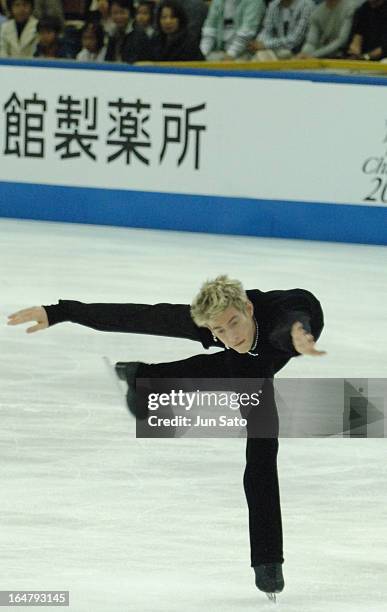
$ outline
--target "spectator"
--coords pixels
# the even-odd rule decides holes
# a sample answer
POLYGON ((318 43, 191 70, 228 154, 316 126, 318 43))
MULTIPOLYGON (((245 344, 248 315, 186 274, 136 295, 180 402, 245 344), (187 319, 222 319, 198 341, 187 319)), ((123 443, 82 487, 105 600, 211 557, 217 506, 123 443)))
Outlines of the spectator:
POLYGON ((11 19, 2 24, 0 31, 0 57, 25 58, 31 58, 36 50, 37 38, 37 33, 36 29, 37 23, 37 19, 32 15, 33 9, 33 0, 9 0, 9 7, 11 19))
POLYGON ((111 17, 110 11, 109 0, 94 0, 90 8, 90 11, 88 15, 88 21, 95 21, 99 22, 102 26, 106 34, 110 36, 113 35, 115 29, 115 25, 111 17))
POLYGON ((347 54, 351 59, 375 60, 379 60, 387 56, 387 4, 386 0, 368 0, 356 10, 354 17, 354 22, 347 54))
POLYGON ((106 60, 133 63, 143 60, 150 60, 152 51, 150 42, 145 33, 133 27, 133 21, 134 9, 132 0, 110 0, 111 14, 112 19, 116 27, 114 34, 110 37, 106 54, 106 60))
POLYGON ((82 26, 88 14, 91 0, 61 0, 65 19, 66 25, 72 25, 76 27, 82 26))
POLYGON ((60 0, 63 8, 65 22, 64 35, 68 47, 71 48, 73 57, 75 57, 80 50, 81 46, 81 30, 89 13, 89 9, 91 0, 60 0))
POLYGON ((1 5, 0 7, 0 27, 1 29, 1 24, 7 21, 7 17, 1 12, 1 5))
POLYGON ((256 35, 265 13, 266 7, 264 0, 212 0, 206 20, 203 27, 200 47, 203 54, 207 60, 233 60, 245 54, 247 50, 247 45, 256 35))
POLYGON ((58 19, 60 23, 62 29, 64 25, 64 14, 61 0, 34 0, 34 15, 39 21, 44 17, 54 17, 58 19))
POLYGON ((264 60, 262 61, 281 59, 287 59, 299 52, 305 39, 307 30, 310 22, 311 15, 315 6, 313 0, 273 0, 268 6, 264 20, 263 28, 256 40, 248 42, 248 50, 254 54, 252 60, 264 60))
POLYGON ((1 29, 1 24, 7 21, 8 15, 8 8, 5 0, 0 0, 0 27, 1 29))
POLYGON ((135 27, 141 30, 146 34, 148 38, 152 38, 155 31, 153 26, 154 18, 154 13, 155 3, 150 0, 140 0, 136 6, 135 23, 135 27))
POLYGON ((52 59, 56 58, 69 59, 73 58, 72 52, 61 37, 62 24, 59 18, 47 16, 42 18, 37 24, 38 40, 37 47, 33 57, 52 59))
POLYGON ((325 0, 315 8, 312 14, 311 21, 307 34, 306 40, 301 51, 298 55, 299 58, 333 58, 342 57, 346 45, 351 31, 353 16, 356 5, 353 0, 325 0))
POLYGON ((202 28, 208 13, 208 6, 204 0, 180 0, 188 19, 188 28, 189 32, 199 44, 201 38, 201 34, 202 28))
POLYGON ((153 47, 153 59, 160 62, 167 61, 200 61, 204 59, 199 47, 199 44, 188 30, 188 17, 182 6, 178 0, 162 0, 158 8, 156 20, 156 25, 157 33, 152 41, 153 47))
POLYGON ((76 58, 78 61, 91 62, 102 62, 105 60, 106 52, 106 45, 104 44, 105 36, 104 30, 101 24, 93 21, 86 23, 82 30, 82 50, 77 54, 76 58))

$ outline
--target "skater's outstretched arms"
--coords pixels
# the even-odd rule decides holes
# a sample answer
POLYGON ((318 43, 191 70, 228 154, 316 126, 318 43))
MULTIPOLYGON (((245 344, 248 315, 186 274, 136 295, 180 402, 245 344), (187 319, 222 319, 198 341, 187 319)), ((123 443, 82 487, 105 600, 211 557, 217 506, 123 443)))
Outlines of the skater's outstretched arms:
POLYGON ((29 331, 37 331, 61 322, 69 321, 102 331, 146 334, 184 338, 200 342, 207 348, 211 343, 212 337, 208 329, 196 327, 190 315, 190 309, 189 305, 160 303, 154 305, 138 304, 116 304, 96 303, 88 304, 77 301, 59 300, 58 304, 22 310, 10 316, 10 324, 14 325, 36 319, 38 325, 29 331))
POLYGON ((22 323, 30 322, 35 321, 36 324, 26 329, 26 333, 33 333, 42 329, 46 329, 49 325, 47 314, 43 307, 32 307, 25 309, 21 310, 8 316, 8 325, 18 325, 22 323))
POLYGON ((318 356, 326 353, 316 349, 315 343, 319 337, 324 326, 323 312, 319 301, 308 291, 301 289, 294 289, 286 291, 274 291, 265 293, 265 306, 269 313, 269 341, 276 348, 293 356, 304 354, 318 356))

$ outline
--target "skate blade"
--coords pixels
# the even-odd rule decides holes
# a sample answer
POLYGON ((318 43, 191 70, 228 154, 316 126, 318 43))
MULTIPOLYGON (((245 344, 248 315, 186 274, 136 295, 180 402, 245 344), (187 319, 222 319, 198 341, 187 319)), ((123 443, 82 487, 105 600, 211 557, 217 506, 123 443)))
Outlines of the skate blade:
POLYGON ((272 603, 276 603, 276 594, 274 593, 265 593, 268 598, 272 603))

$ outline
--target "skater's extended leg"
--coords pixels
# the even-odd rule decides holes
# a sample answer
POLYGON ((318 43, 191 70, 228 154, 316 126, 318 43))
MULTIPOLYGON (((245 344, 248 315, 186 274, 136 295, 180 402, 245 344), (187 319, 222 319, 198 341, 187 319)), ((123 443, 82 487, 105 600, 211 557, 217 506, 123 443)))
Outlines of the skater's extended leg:
POLYGON ((137 378, 216 378, 227 378, 231 376, 229 361, 226 351, 222 351, 214 354, 203 354, 197 355, 181 360, 166 363, 148 364, 142 363, 137 372, 137 378))
POLYGON ((244 475, 244 485, 249 511, 249 523, 251 554, 251 566, 254 567, 263 564, 276 562, 283 563, 283 548, 282 525, 277 467, 278 439, 254 438, 248 438, 246 452, 246 467, 244 475))
POLYGON ((147 364, 140 362, 120 362, 116 364, 116 369, 117 375, 128 383, 127 402, 130 412, 139 419, 146 419, 147 412, 137 407, 136 396, 136 379, 140 378, 177 379, 213 378, 215 380, 218 378, 230 378, 231 374, 231 370, 229 360, 226 351, 222 351, 211 355, 198 355, 182 360, 170 362, 153 364, 147 364))

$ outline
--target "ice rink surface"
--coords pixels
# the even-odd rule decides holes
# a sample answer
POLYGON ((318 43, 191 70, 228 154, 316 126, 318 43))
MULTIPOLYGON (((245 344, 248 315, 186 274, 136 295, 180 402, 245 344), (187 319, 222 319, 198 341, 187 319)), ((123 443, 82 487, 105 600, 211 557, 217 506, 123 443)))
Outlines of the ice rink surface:
MULTIPOLYGON (((0 359, 1 465, 0 590, 70 590, 70 612, 255 612, 274 608, 255 587, 249 560, 247 511, 242 482, 245 440, 239 439, 195 439, 137 440, 119 388, 103 362, 104 354, 113 360, 169 361, 204 351, 198 343, 159 337, 104 333, 67 322, 29 336, 23 327, 6 327, 6 315, 29 306, 56 303, 59 298, 92 302, 189 303, 204 280, 224 272, 243 281, 245 288, 280 289, 299 287, 313 291, 324 306, 326 325, 318 345, 329 352, 324 358, 298 357, 279 374, 283 377, 385 377, 387 373, 387 249, 383 247, 154 231, 2 219, 0 223, 1 347, 0 359)), ((386 439, 329 439, 280 439, 279 466, 284 532, 285 590, 278 598, 277 609, 289 612, 387 612, 387 460, 386 439)))

